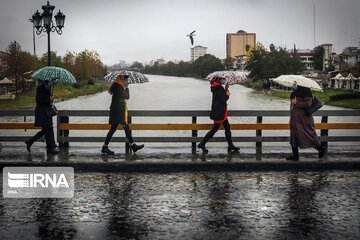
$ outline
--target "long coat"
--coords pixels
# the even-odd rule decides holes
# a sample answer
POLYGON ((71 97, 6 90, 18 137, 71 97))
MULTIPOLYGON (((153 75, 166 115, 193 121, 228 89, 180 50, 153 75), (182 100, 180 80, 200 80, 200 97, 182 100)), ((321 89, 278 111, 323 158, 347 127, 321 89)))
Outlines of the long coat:
POLYGON ((41 85, 40 84, 37 88, 36 93, 36 98, 35 119, 35 126, 42 127, 52 127, 53 125, 52 117, 46 115, 46 109, 50 108, 51 107, 50 102, 50 98, 51 94, 50 89, 45 88, 45 86, 41 85))
POLYGON ((126 99, 129 99, 130 95, 129 93, 129 89, 122 86, 120 84, 114 83, 114 85, 112 91, 113 92, 112 97, 112 101, 110 107, 109 124, 121 124, 123 125, 127 123, 126 114, 127 111, 126 106, 126 99))
POLYGON ((227 108, 227 101, 229 98, 229 97, 226 93, 225 89, 220 85, 215 85, 217 86, 212 86, 211 89, 213 95, 212 102, 210 117, 210 119, 217 121, 221 121, 224 120, 226 114, 227 108))
POLYGON ((295 105, 291 103, 290 110, 290 144, 294 147, 306 148, 315 147, 319 147, 320 145, 315 129, 314 120, 312 116, 305 113, 305 109, 310 107, 312 102, 312 98, 310 97, 300 98, 302 97, 297 97, 297 101, 295 105))

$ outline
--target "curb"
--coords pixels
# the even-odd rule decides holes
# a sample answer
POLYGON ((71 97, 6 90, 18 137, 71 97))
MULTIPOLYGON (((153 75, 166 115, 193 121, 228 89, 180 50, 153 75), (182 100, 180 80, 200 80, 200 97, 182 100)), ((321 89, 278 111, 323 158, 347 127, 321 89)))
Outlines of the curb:
POLYGON ((44 163, 40 162, 1 162, 0 167, 33 167, 46 166, 50 167, 61 166, 66 166, 73 167, 76 172, 142 172, 146 173, 157 172, 174 172, 197 171, 268 171, 325 171, 329 170, 334 171, 338 170, 342 171, 346 170, 350 171, 355 170, 360 170, 360 161, 333 161, 329 162, 323 161, 301 162, 238 162, 234 163, 228 162, 200 162, 158 163, 139 162, 135 163, 117 162, 109 162, 105 163, 101 162, 94 163, 88 162, 69 162, 65 163, 59 162, 48 162, 44 163))

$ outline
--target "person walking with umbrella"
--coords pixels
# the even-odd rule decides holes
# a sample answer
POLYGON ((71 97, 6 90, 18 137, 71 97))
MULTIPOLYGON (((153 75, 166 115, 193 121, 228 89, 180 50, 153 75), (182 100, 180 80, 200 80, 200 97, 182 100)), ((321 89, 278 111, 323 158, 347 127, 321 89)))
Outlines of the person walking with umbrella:
POLYGON ((225 133, 226 139, 228 143, 228 151, 238 151, 241 149, 234 146, 231 136, 230 126, 229 122, 227 118, 227 100, 229 99, 230 93, 228 89, 229 85, 226 83, 226 79, 221 77, 215 77, 210 81, 211 85, 211 91, 213 95, 212 102, 210 117, 214 121, 213 128, 207 133, 203 139, 197 146, 199 148, 205 153, 208 151, 204 145, 213 137, 220 127, 220 125, 223 125, 225 129, 225 133), (226 84, 225 90, 221 84, 226 84))
POLYGON ((109 88, 109 92, 112 96, 112 99, 110 107, 109 124, 111 124, 111 127, 107 135, 103 146, 101 152, 105 154, 114 154, 114 152, 109 149, 108 145, 119 124, 121 124, 125 131, 126 136, 129 142, 131 147, 134 152, 143 148, 145 145, 136 145, 132 137, 129 126, 127 120, 127 107, 126 100, 130 98, 128 85, 129 85, 128 78, 129 80, 129 75, 122 74, 117 76, 115 81, 113 82, 109 88))
POLYGON ((290 127, 290 144, 292 147, 292 151, 293 155, 286 158, 286 160, 293 160, 298 161, 299 157, 298 148, 315 148, 318 152, 318 157, 322 158, 324 154, 324 150, 319 141, 315 129, 314 120, 312 115, 306 115, 305 109, 311 107, 313 97, 310 88, 299 86, 298 87, 295 83, 293 87, 294 90, 291 94, 290 98, 291 102, 290 109, 290 119, 289 123, 290 127))
POLYGON ((51 94, 51 90, 52 82, 43 80, 38 80, 38 86, 36 92, 36 97, 35 120, 35 126, 42 127, 42 130, 26 141, 26 147, 30 153, 32 144, 41 137, 45 134, 46 146, 48 154, 58 154, 59 152, 58 148, 56 147, 53 128, 53 123, 52 119, 53 115, 51 113, 51 105, 54 100, 54 96, 51 94))

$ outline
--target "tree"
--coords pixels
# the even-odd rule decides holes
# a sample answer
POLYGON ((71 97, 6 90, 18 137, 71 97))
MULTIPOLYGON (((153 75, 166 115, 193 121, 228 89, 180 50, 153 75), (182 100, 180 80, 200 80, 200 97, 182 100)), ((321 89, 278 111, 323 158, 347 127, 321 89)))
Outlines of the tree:
POLYGON ((222 64, 221 65, 221 60, 213 55, 209 54, 205 54, 205 55, 200 57, 192 64, 193 72, 195 73, 202 78, 204 78, 209 74, 215 71, 225 70, 224 69, 224 68, 222 64))
POLYGON ((223 64, 226 70, 227 68, 228 70, 233 68, 234 63, 234 59, 231 57, 227 57, 226 59, 225 57, 223 64))
POLYGON ((269 86, 269 79, 277 77, 281 75, 288 74, 300 74, 304 68, 304 64, 302 63, 295 46, 294 45, 294 50, 290 53, 284 48, 278 47, 280 48, 275 47, 272 43, 270 46, 270 53, 265 49, 261 43, 258 42, 256 46, 251 48, 248 54, 246 65, 245 69, 250 71, 249 77, 254 81, 266 80, 269 86))
POLYGON ((137 69, 143 69, 144 68, 143 64, 137 61, 133 62, 133 63, 131 67, 137 69))
POLYGON ((251 47, 249 51, 247 56, 245 69, 249 71, 250 71, 249 77, 255 81, 265 79, 265 75, 264 70, 266 55, 267 57, 268 53, 264 46, 260 43, 259 42, 253 47, 251 47))
POLYGON ((324 48, 322 46, 318 46, 314 48, 312 52, 313 52, 313 56, 314 68, 316 70, 322 71, 323 69, 323 62, 324 52, 324 48))
POLYGON ((100 55, 95 51, 90 51, 86 49, 76 55, 74 67, 74 73, 75 77, 81 81, 85 81, 90 79, 91 78, 101 78, 104 76, 105 72, 105 68, 103 64, 100 59, 100 55))
POLYGON ((0 52, 0 61, 1 71, 3 72, 4 76, 15 79, 15 83, 16 93, 18 92, 18 89, 22 89, 24 85, 24 79, 22 74, 31 71, 35 70, 36 66, 37 59, 28 52, 22 52, 20 44, 13 40, 9 45, 5 52, 0 52))
MULTIPOLYGON (((60 55, 59 57, 56 52, 51 51, 50 53, 51 61, 51 66, 63 67, 62 59, 60 55)), ((46 53, 44 53, 41 58, 40 58, 38 62, 38 66, 36 67, 40 68, 48 66, 48 54, 46 53)))

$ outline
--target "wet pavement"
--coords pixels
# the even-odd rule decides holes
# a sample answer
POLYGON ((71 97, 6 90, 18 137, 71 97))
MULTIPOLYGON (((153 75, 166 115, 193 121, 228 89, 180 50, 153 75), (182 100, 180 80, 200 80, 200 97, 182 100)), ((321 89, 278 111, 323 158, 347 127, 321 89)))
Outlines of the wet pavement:
POLYGON ((75 170, 75 194, 73 198, 65 199, 8 199, 0 198, 0 239, 208 239, 360 239, 360 194, 359 149, 358 145, 340 146, 332 146, 324 159, 318 160, 316 151, 311 149, 300 150, 300 162, 289 162, 283 159, 291 152, 289 148, 271 147, 264 147, 261 155, 257 154, 253 147, 242 147, 239 154, 228 154, 224 148, 216 147, 209 147, 210 153, 205 155, 199 152, 192 154, 189 148, 163 148, 149 147, 136 154, 126 155, 123 148, 114 148, 116 154, 112 156, 101 155, 98 147, 73 147, 62 149, 58 156, 48 156, 40 143, 33 147, 31 153, 27 153, 23 146, 2 146, 0 153, 0 166, 73 166, 75 170))
POLYGON ((75 197, 70 199, 0 199, 0 239, 179 239, 360 239, 360 173, 356 171, 349 172, 339 171, 305 172, 286 171, 272 172, 192 172, 160 173, 75 173, 75 197))
POLYGON ((191 153, 191 147, 169 147, 165 148, 148 146, 135 154, 125 154, 124 148, 111 148, 115 151, 115 155, 102 155, 99 147, 95 147, 73 146, 69 148, 62 148, 58 155, 47 155, 44 146, 38 143, 32 149, 31 153, 27 152, 24 146, 10 146, 6 145, 1 148, 0 155, 0 166, 70 166, 74 167, 75 171, 98 172, 166 172, 199 171, 253 171, 276 170, 320 171, 323 170, 352 170, 356 169, 360 170, 360 147, 356 145, 341 146, 343 145, 329 147, 328 153, 323 159, 318 159, 317 151, 313 149, 300 149, 300 161, 296 162, 290 161, 284 159, 291 154, 289 147, 263 147, 262 154, 257 154, 255 147, 241 147, 240 153, 228 153, 225 147, 209 147, 209 154, 202 154, 199 150, 195 153, 191 153))

